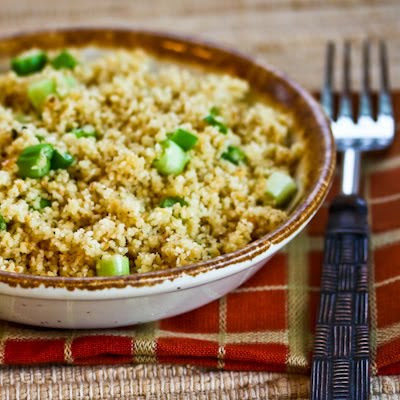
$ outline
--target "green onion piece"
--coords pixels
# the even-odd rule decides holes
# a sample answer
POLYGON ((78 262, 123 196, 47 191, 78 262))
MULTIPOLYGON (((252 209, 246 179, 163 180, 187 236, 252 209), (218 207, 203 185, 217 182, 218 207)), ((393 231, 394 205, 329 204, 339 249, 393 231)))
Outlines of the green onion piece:
POLYGON ((89 125, 85 125, 85 126, 78 128, 74 129, 69 133, 73 133, 77 138, 83 138, 81 137, 87 138, 92 137, 96 138, 98 135, 98 133, 93 126, 89 125))
POLYGON ((190 132, 180 128, 175 131, 167 135, 169 139, 170 140, 171 140, 177 144, 185 151, 187 151, 191 149, 196 145, 198 141, 198 137, 190 132))
POLYGON ((243 151, 239 148, 235 146, 228 146, 227 151, 222 154, 221 157, 222 158, 229 161, 234 164, 238 166, 240 162, 245 162, 246 158, 246 156, 243 151))
POLYGON ((39 202, 39 205, 41 209, 48 207, 52 206, 51 205, 51 204, 50 200, 43 198, 41 198, 39 202))
POLYGON ((271 174, 268 178, 266 184, 266 194, 273 200, 275 205, 279 206, 283 205, 289 201, 297 191, 297 186, 293 178, 284 172, 276 171, 271 174))
POLYGON ((159 205, 159 207, 164 208, 168 208, 178 203, 182 206, 187 206, 188 204, 183 198, 179 197, 167 197, 163 199, 162 199, 159 205))
POLYGON ((170 140, 167 140, 161 143, 163 149, 162 153, 160 157, 154 161, 154 165, 158 171, 160 173, 164 175, 177 175, 181 173, 184 169, 190 158, 184 151, 183 149, 174 142, 170 140))
POLYGON ((46 64, 47 60, 47 54, 40 50, 33 50, 22 54, 16 57, 11 60, 11 66, 12 70, 16 72, 20 76, 25 76, 42 70, 46 64))
POLYGON ((211 115, 218 116, 220 113, 220 111, 218 107, 214 106, 212 108, 211 106, 210 113, 211 115))
POLYGON ((53 79, 44 79, 39 81, 31 83, 28 88, 28 97, 33 105, 37 110, 41 110, 49 95, 56 94, 56 85, 53 79))
POLYGON ((71 166, 74 161, 74 157, 70 154, 68 152, 62 153, 57 150, 54 150, 51 160, 51 169, 53 170, 62 169, 66 169, 70 166, 71 166))
POLYGON ((64 97, 70 93, 71 89, 75 88, 78 84, 76 80, 73 76, 69 75, 62 75, 57 77, 56 82, 56 93, 59 97, 63 98, 64 97))
POLYGON ((32 205, 32 209, 39 211, 47 207, 49 207, 51 206, 51 202, 47 199, 39 197, 34 201, 34 202, 32 205))
POLYGON ((96 272, 97 276, 113 276, 130 275, 130 270, 129 261, 128 257, 117 254, 113 255, 104 255, 101 259, 97 261, 96 268, 96 272))
POLYGON ((74 77, 70 75, 66 75, 65 77, 64 75, 64 81, 67 87, 70 88, 74 88, 78 86, 78 82, 74 77))
POLYGON ((28 88, 28 97, 35 108, 40 111, 42 108, 48 96, 53 95, 57 95, 61 97, 65 96, 69 93, 71 89, 77 86, 77 81, 73 76, 65 75, 66 76, 61 76, 55 79, 50 79, 46 78, 36 82, 31 83, 28 88))
POLYGON ((7 229, 7 223, 2 215, 0 213, 0 231, 6 231, 7 229))
POLYGON ((228 134, 228 129, 222 119, 218 114, 219 114, 219 109, 216 107, 212 107, 210 110, 209 114, 204 118, 204 122, 205 121, 210 125, 217 127, 220 132, 224 134, 228 134))
POLYGON ((51 164, 51 160, 54 150, 51 144, 38 144, 36 145, 30 146, 24 149, 20 155, 17 160, 17 165, 19 169, 19 175, 23 178, 27 178, 27 177, 35 179, 41 178, 49 173, 51 164))
POLYGON ((56 69, 60 69, 65 68, 70 69, 74 69, 78 62, 73 55, 66 50, 62 50, 51 62, 51 65, 56 69))

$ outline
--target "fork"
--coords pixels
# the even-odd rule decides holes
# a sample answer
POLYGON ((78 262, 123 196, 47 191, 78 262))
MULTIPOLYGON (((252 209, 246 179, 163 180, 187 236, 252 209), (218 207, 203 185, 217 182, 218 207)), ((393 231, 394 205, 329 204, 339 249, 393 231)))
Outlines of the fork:
POLYGON ((368 290, 368 242, 369 230, 367 216, 368 212, 367 203, 359 194, 361 153, 388 147, 394 139, 395 127, 389 87, 388 65, 386 45, 382 40, 379 44, 380 85, 377 119, 373 115, 370 93, 370 42, 365 40, 362 51, 362 77, 358 118, 354 118, 352 109, 350 68, 351 58, 351 47, 349 42, 344 42, 343 73, 343 85, 339 103, 338 115, 335 120, 333 93, 333 76, 335 49, 334 43, 328 43, 326 53, 325 79, 321 99, 322 105, 330 119, 333 133, 338 151, 343 153, 341 190, 341 194, 334 199, 330 207, 327 229, 325 234, 324 255, 322 270, 320 302, 317 317, 311 376, 311 400, 328 400, 332 399, 361 400, 369 398, 370 368, 370 348, 368 290))

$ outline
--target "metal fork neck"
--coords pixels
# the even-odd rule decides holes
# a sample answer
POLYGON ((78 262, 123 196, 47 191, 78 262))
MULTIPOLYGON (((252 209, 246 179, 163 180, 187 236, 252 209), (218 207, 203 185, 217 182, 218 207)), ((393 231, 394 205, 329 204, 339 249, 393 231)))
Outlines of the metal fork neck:
POLYGON ((359 190, 360 176, 360 169, 361 155, 360 151, 352 149, 348 149, 343 152, 342 171, 341 192, 346 195, 358 194, 359 190))

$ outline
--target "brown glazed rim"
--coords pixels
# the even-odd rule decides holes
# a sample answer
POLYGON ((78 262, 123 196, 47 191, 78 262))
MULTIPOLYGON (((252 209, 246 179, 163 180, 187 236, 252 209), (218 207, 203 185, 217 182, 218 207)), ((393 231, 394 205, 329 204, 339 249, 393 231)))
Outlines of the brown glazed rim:
POLYGON ((317 101, 304 89, 273 67, 259 62, 236 51, 195 39, 163 33, 125 28, 101 28, 75 27, 45 31, 28 32, 0 38, 0 56, 13 55, 29 47, 58 48, 65 46, 82 46, 96 44, 103 47, 131 47, 136 45, 176 60, 195 63, 213 67, 248 79, 253 84, 253 80, 263 87, 261 91, 273 90, 276 96, 280 96, 283 103, 293 101, 297 107, 295 112, 304 114, 306 119, 312 121, 320 135, 318 146, 321 161, 317 167, 318 178, 305 197, 298 205, 285 222, 272 232, 236 251, 206 261, 162 271, 128 275, 123 277, 100 277, 80 278, 46 277, 0 271, 0 281, 14 287, 34 288, 41 286, 55 288, 97 290, 110 288, 139 287, 151 286, 186 275, 194 276, 212 270, 226 268, 233 264, 250 260, 263 253, 273 244, 278 244, 296 232, 316 211, 321 205, 331 184, 335 163, 335 146, 328 121, 317 101))

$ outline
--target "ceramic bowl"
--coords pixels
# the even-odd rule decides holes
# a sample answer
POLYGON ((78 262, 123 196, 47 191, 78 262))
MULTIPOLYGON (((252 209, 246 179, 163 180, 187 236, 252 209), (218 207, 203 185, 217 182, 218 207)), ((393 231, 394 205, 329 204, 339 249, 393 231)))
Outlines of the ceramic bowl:
POLYGON ((47 327, 66 328, 103 328, 137 324, 169 317, 192 310, 221 297, 239 286, 262 267, 279 250, 289 242, 304 228, 321 205, 328 191, 332 178, 335 160, 335 148, 328 121, 318 104, 309 93, 271 66, 262 64, 234 51, 218 46, 178 36, 124 29, 75 29, 28 33, 0 39, 0 61, 8 63, 10 57, 30 47, 38 47, 46 49, 70 46, 132 47, 139 46, 159 55, 180 62, 194 64, 223 71, 245 79, 249 82, 252 88, 261 93, 265 93, 279 105, 293 112, 299 123, 305 130, 307 150, 304 161, 307 165, 307 182, 302 199, 292 211, 288 220, 272 232, 237 251, 206 261, 170 270, 110 278, 79 278, 43 277, 12 273, 0 272, 0 319, 47 327))

